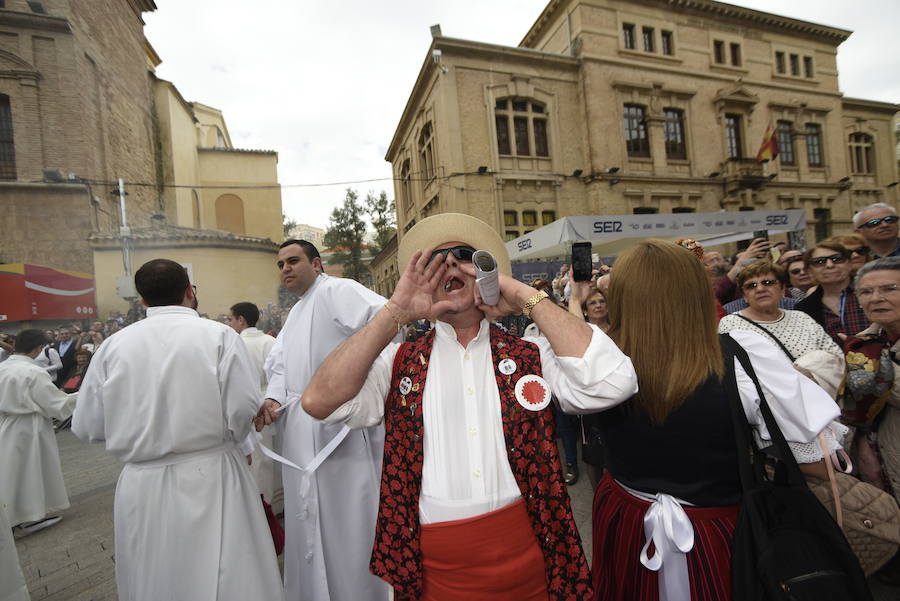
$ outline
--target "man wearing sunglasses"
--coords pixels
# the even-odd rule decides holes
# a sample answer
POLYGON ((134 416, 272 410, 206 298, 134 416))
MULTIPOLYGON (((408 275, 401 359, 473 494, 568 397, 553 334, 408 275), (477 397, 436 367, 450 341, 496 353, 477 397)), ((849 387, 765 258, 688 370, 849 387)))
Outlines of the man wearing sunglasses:
POLYGON ((817 284, 817 289, 798 303, 796 309, 805 312, 820 324, 838 345, 842 345, 841 335, 854 336, 869 326, 869 322, 860 306, 851 284, 851 253, 843 246, 831 238, 818 242, 813 248, 806 251, 803 258, 806 270, 817 284))
POLYGON ((420 221, 402 237, 398 253, 403 273, 389 302, 368 324, 326 359, 304 392, 302 405, 313 417, 358 428, 385 422, 385 440, 380 505, 370 569, 394 587, 396 598, 509 600, 592 599, 592 588, 587 563, 580 544, 554 438, 553 393, 566 413, 589 413, 619 404, 637 392, 636 376, 631 362, 601 330, 547 300, 548 295, 510 277, 509 255, 497 231, 474 217, 446 212, 420 221), (475 249, 490 251, 498 264, 501 297, 495 306, 484 305, 477 290, 471 254, 475 249), (547 338, 516 338, 490 325, 491 321, 515 312, 530 316, 547 338), (435 328, 414 343, 390 344, 391 338, 403 324, 426 316, 435 321, 435 328))
POLYGON ((856 233, 860 234, 866 241, 875 259, 891 256, 900 256, 900 240, 898 236, 900 218, 894 208, 887 204, 879 202, 866 206, 852 217, 856 233))

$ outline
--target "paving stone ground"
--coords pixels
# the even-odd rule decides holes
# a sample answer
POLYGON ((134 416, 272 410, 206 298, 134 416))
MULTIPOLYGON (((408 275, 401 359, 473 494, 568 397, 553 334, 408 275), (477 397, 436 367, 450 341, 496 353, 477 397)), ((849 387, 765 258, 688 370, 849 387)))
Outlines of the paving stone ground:
MULTIPOLYGON (((69 430, 57 433, 64 476, 69 494, 71 507, 63 513, 64 519, 55 526, 15 541, 32 601, 116 601, 112 515, 114 491, 121 466, 104 451, 103 446, 84 443, 75 438, 69 430)), ((582 463, 581 477, 576 485, 569 488, 574 514, 586 553, 590 559, 592 548, 591 535, 591 512, 592 488, 582 463)), ((873 592, 878 601, 900 601, 900 588, 890 588, 873 581, 873 592)))

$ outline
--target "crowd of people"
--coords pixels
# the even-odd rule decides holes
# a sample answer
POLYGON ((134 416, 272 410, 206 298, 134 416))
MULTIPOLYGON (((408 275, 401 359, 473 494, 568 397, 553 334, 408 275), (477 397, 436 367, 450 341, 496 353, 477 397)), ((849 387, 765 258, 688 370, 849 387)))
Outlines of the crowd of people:
MULTIPOLYGON (((300 299, 290 310, 239 302, 218 319, 200 319, 198 292, 182 266, 162 258, 145 263, 134 276, 147 316, 126 327, 123 319, 92 323, 89 329, 25 330, 2 346, 8 358, 0 364, 0 505, 0 536, 22 536, 56 523, 67 502, 51 420, 71 420, 75 435, 99 443, 124 464, 115 499, 116 575, 120 599, 267 599, 355 601, 408 600, 730 600, 731 552, 742 497, 735 415, 742 414, 762 449, 782 435, 797 465, 811 479, 827 479, 832 464, 890 495, 900 495, 900 375, 900 243, 896 210, 879 202, 854 215, 855 234, 821 240, 803 250, 757 237, 731 260, 692 241, 640 241, 580 282, 564 266, 556 276, 524 283, 513 279, 505 244, 493 228, 470 216, 444 213, 420 221, 405 234, 397 250, 403 273, 389 300, 352 281, 325 276, 317 249, 306 241, 288 240, 279 249, 277 265, 283 288, 300 299), (566 487, 577 482, 579 440, 594 490, 591 564, 584 553, 566 487), (482 302, 471 260, 476 249, 490 251, 498 262, 500 298, 493 306, 482 302), (284 532, 277 518, 283 488, 284 532), (765 422, 761 396, 775 418, 765 422), (284 547, 283 578, 275 559, 284 547)), ((0 538, 0 593, 25 589, 13 552, 0 538)), ((897 561, 865 568, 896 579, 897 561)))

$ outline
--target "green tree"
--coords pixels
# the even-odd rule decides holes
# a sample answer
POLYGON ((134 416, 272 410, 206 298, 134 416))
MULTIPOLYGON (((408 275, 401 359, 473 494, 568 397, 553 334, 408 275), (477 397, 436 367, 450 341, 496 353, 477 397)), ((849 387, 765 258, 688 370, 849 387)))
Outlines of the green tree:
POLYGON ((288 238, 290 231, 295 228, 298 224, 298 222, 290 218, 283 212, 283 234, 285 238, 288 238))
POLYGON ((396 224, 394 203, 389 201, 385 191, 382 191, 377 197, 371 192, 368 193, 365 200, 367 214, 376 232, 376 236, 375 241, 377 248, 375 252, 381 252, 396 232, 396 224))
POLYGON ((330 224, 325 235, 325 245, 336 250, 329 263, 343 265, 343 276, 362 282, 368 279, 368 271, 362 260, 363 242, 366 231, 366 225, 362 217, 366 212, 358 201, 358 193, 348 187, 342 207, 335 208, 330 217, 330 224))

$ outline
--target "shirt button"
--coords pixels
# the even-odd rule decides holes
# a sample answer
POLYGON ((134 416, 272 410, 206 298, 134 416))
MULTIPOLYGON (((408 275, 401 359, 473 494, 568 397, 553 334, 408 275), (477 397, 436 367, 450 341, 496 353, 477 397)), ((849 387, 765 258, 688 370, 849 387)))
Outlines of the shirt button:
POLYGON ((467 360, 471 359, 470 358, 470 353, 466 352, 464 355, 464 359, 467 360))
POLYGON ((420 440, 420 436, 418 434, 414 434, 413 436, 413 440, 417 442, 420 440))
POLYGON ((473 427, 471 428, 469 428, 469 433, 471 436, 475 436, 477 433, 477 429, 473 427))
POLYGON ((476 469, 472 472, 474 477, 479 478, 481 475, 481 471, 478 469, 476 469))
POLYGON ((466 390, 467 394, 469 395, 473 395, 474 392, 472 388, 470 387, 469 386, 466 390))

